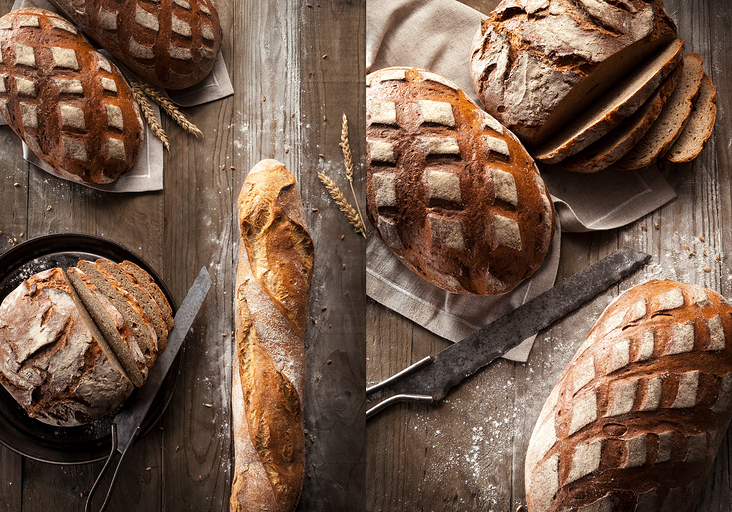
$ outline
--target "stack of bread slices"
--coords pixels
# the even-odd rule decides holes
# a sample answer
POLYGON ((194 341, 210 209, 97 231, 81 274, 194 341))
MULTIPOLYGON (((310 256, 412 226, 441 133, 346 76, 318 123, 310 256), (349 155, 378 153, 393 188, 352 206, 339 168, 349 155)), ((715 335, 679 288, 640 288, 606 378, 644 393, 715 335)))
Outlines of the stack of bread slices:
POLYGON ((30 416, 46 423, 59 426, 73 426, 93 422, 120 406, 135 387, 142 386, 159 352, 165 348, 168 334, 173 327, 172 309, 163 292, 148 273, 132 262, 127 261, 117 264, 104 258, 94 262, 82 260, 67 270, 52 268, 31 276, 7 296, 0 306, 0 382, 30 416))
POLYGON ((471 72, 475 87, 486 109, 523 140, 536 160, 544 164, 556 164, 570 171, 589 173, 612 167, 624 170, 638 169, 660 161, 685 162, 695 158, 710 138, 716 115, 716 91, 709 76, 703 71, 701 55, 690 53, 685 55, 684 41, 677 38, 676 27, 665 11, 661 0, 629 0, 621 5, 588 1, 548 0, 538 1, 519 0, 500 3, 483 23, 474 41, 471 72))

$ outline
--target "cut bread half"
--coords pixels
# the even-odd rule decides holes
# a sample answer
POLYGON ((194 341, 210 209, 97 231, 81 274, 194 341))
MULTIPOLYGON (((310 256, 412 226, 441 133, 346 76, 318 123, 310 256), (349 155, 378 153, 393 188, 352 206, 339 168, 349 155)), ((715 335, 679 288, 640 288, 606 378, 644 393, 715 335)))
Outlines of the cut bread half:
POLYGON ((577 153, 602 137, 628 117, 634 114, 651 96, 682 59, 684 40, 676 39, 663 49, 634 70, 630 75, 614 87, 558 133, 532 152, 537 161, 549 164, 557 163, 568 157, 577 153))
POLYGON ((669 161, 677 163, 686 162, 696 158, 709 140, 715 123, 717 93, 710 77, 705 72, 701 85, 699 96, 695 103, 685 127, 680 135, 663 158, 669 161))
POLYGON ((101 332, 133 385, 139 387, 143 385, 146 379, 148 370, 144 356, 134 339, 132 332, 124 322, 122 316, 105 296, 82 271, 72 266, 65 272, 79 296, 90 316, 101 332))
POLYGON ((120 267, 134 278, 136 282, 148 291, 155 300, 162 313, 169 331, 173 329, 174 325, 174 321, 172 313, 172 309, 164 293, 147 272, 134 263, 126 260, 119 264, 120 267))
POLYGON ((704 73, 702 67, 702 58, 697 54, 692 53, 684 56, 684 66, 677 86, 656 120, 643 137, 626 155, 614 164, 615 168, 623 170, 632 170, 648 166, 655 162, 666 153, 680 135, 689 119, 692 108, 699 94, 704 73))
POLYGON ((106 259, 97 259, 95 263, 104 276, 115 280, 134 297, 145 313, 150 319, 155 330, 157 338, 158 352, 165 348, 167 341, 168 329, 161 311, 154 299, 145 289, 136 283, 133 277, 116 264, 106 259))
POLYGON ((131 294, 122 287, 119 282, 110 275, 105 276, 100 267, 93 262, 81 260, 77 264, 78 268, 87 275, 89 279, 109 300, 122 316, 125 324, 131 331, 144 356, 148 368, 152 367, 156 359, 158 350, 156 334, 152 322, 140 305, 131 294))
POLYGON ((640 109, 603 137, 583 150, 561 162, 561 166, 566 170, 583 173, 593 173, 607 168, 625 155, 644 135, 656 119, 665 105, 676 86, 680 77, 683 66, 682 61, 640 109))

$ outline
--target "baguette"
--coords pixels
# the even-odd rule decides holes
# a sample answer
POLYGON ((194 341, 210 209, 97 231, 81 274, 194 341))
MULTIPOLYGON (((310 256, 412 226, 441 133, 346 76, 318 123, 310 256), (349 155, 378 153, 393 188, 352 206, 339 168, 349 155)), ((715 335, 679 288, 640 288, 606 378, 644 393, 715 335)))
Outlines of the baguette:
POLYGON ((295 509, 300 497, 304 474, 304 428, 302 406, 305 367, 304 340, 309 308, 309 296, 314 254, 312 242, 305 225, 303 205, 292 174, 280 162, 265 160, 253 167, 242 188, 238 202, 238 211, 241 234, 234 304, 236 327, 232 396, 233 428, 235 452, 235 469, 230 502, 231 512, 255 510, 290 511, 295 509))

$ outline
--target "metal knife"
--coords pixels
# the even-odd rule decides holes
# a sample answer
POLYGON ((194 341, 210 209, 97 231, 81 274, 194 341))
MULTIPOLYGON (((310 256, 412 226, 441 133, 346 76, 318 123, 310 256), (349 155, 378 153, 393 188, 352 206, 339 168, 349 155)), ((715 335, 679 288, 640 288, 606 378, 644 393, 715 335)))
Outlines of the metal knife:
POLYGON ((206 267, 203 267, 174 316, 174 327, 168 336, 166 347, 157 358, 154 366, 150 369, 145 384, 136 390, 126 403, 124 408, 117 414, 112 423, 112 449, 110 454, 88 495, 85 508, 86 512, 90 512, 92 499, 103 476, 117 452, 121 454, 100 512, 104 511, 107 507, 116 478, 122 462, 128 450, 141 430, 141 426, 160 387, 164 381, 171 366, 207 295, 212 283, 206 267))
POLYGON ((366 389, 369 404, 366 415, 367 419, 394 403, 405 401, 432 403, 443 399, 453 387, 511 349, 520 344, 523 340, 545 328, 591 299, 650 260, 652 256, 628 247, 623 247, 591 265, 495 321, 434 355, 426 357, 391 377, 366 389), (387 387, 394 391, 390 396, 384 397, 387 387))

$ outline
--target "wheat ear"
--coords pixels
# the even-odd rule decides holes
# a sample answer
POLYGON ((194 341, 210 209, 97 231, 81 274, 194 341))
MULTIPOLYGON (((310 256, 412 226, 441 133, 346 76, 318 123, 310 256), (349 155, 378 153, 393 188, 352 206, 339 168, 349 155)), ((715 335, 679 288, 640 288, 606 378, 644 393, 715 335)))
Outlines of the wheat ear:
POLYGON ((349 222, 354 228, 357 234, 361 234, 366 238, 365 227, 359 215, 353 207, 348 202, 345 196, 333 181, 319 170, 317 173, 318 177, 340 209, 344 214, 349 222))
POLYGON ((178 124, 187 132, 199 137, 203 137, 203 134, 198 127, 187 119, 184 114, 180 111, 176 105, 167 98, 158 92, 155 88, 148 84, 143 82, 139 83, 146 95, 156 103, 178 124))
MULTIPOLYGON (((341 146, 345 161, 346 173, 359 217, 361 226, 365 226, 364 222, 353 186, 353 165, 352 158, 348 136, 348 121, 345 113, 343 113, 342 120, 342 130, 340 147, 341 146)), ((365 238, 365 229, 362 229, 362 233, 365 238)))
POLYGON ((130 78, 129 81, 133 94, 139 105, 143 115, 144 116, 154 135, 160 139, 164 145, 165 149, 169 151, 169 142, 166 134, 159 121, 155 115, 149 102, 139 82, 130 78))

